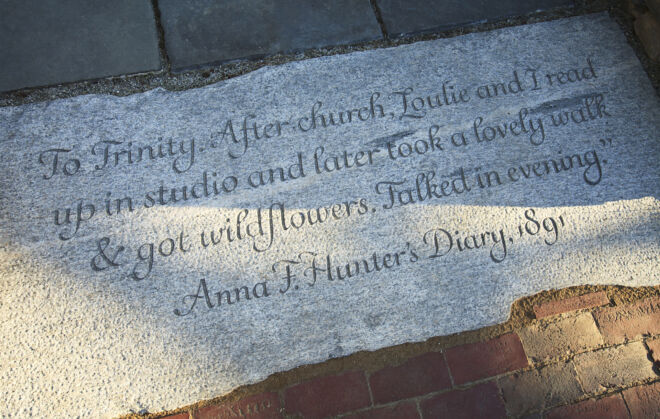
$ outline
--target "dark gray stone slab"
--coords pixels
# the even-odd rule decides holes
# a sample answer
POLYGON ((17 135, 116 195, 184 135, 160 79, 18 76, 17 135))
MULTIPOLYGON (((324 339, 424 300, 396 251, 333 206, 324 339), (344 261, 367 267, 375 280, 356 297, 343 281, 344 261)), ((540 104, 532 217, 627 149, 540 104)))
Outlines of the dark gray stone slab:
POLYGON ((403 34, 448 29, 464 25, 530 13, 541 10, 546 10, 561 6, 570 6, 574 4, 573 0, 466 0, 376 0, 381 11, 382 17, 389 35, 394 36, 403 34))
POLYGON ((28 87, 41 86, 159 69, 158 39, 152 9, 149 0, 1 0, 0 5, 0 91, 8 91, 28 87))
POLYGON ((161 19, 165 34, 166 46, 174 70, 202 64, 327 46, 352 43, 376 39, 381 36, 381 31, 368 0, 336 0, 332 1, 314 0, 307 1, 283 0, 274 1, 254 0, 233 0, 227 1, 201 0, 160 0, 161 19))

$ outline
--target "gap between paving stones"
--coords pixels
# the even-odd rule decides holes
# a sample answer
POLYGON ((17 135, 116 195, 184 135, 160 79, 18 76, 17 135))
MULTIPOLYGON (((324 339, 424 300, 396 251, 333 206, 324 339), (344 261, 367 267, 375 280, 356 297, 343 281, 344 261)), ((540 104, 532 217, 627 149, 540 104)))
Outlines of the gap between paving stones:
POLYGON ((161 15, 157 0, 150 0, 151 6, 153 10, 156 29, 158 37, 158 46, 161 63, 161 68, 167 73, 171 71, 171 64, 165 45, 165 38, 163 26, 161 22, 161 15))
MULTIPOLYGON (((361 351, 345 357, 332 359, 318 364, 304 365, 289 371, 274 374, 259 383, 240 387, 228 394, 171 411, 127 415, 120 417, 126 419, 132 418, 154 419, 202 408, 207 406, 224 404, 236 402, 247 397, 270 392, 278 393, 283 407, 285 390, 298 384, 314 379, 356 371, 364 371, 370 398, 374 403, 374 397, 369 381, 371 374, 387 367, 397 367, 420 355, 432 352, 442 352, 446 364, 446 350, 452 347, 486 341, 513 332, 517 333, 524 328, 540 322, 555 322, 568 317, 576 317, 583 313, 599 309, 595 307, 580 309, 540 319, 536 318, 534 307, 541 304, 592 293, 605 292, 611 304, 599 308, 609 307, 627 306, 646 299, 660 296, 660 286, 632 288, 620 286, 594 286, 588 285, 545 291, 517 300, 512 304, 508 321, 502 324, 446 336, 435 337, 423 342, 408 343, 378 350, 373 352, 361 351)), ((568 362, 575 371, 580 387, 584 389, 573 364, 575 358, 581 354, 617 348, 643 341, 649 362, 653 363, 646 340, 647 335, 610 345, 605 344, 567 355, 555 357, 538 362, 530 362, 526 367, 479 379, 457 386, 450 368, 448 368, 451 384, 449 388, 405 399, 370 406, 342 414, 346 416, 376 408, 391 407, 405 401, 413 401, 419 406, 422 401, 453 391, 467 390, 484 383, 497 381, 510 376, 568 362)), ((660 382, 660 377, 654 379, 637 381, 619 388, 597 393, 587 393, 572 401, 573 404, 581 401, 614 395, 639 385, 660 382)), ((651 342, 660 341, 660 335, 650 338, 651 342)), ((660 375, 656 365, 653 367, 656 375, 660 375)), ((500 388, 498 397, 503 398, 500 388)))
POLYGON ((389 35, 384 21, 382 15, 380 8, 377 2, 377 0, 369 0, 371 6, 382 33, 383 38, 387 40, 389 39, 389 35))
POLYGON ((633 19, 623 0, 575 0, 575 7, 563 8, 484 23, 478 23, 445 31, 378 40, 355 44, 313 49, 287 54, 278 54, 256 60, 241 60, 224 63, 208 64, 202 67, 176 73, 170 71, 169 61, 164 46, 164 35, 158 19, 157 5, 152 0, 159 34, 159 48, 163 67, 160 71, 134 74, 68 83, 55 86, 28 88, 7 92, 0 92, 0 107, 13 106, 87 94, 109 94, 119 96, 125 96, 161 87, 167 90, 178 91, 200 87, 245 74, 263 67, 280 65, 289 62, 313 58, 395 46, 429 40, 452 37, 475 32, 484 32, 500 28, 516 26, 605 11, 618 23, 649 77, 656 91, 660 96, 660 63, 653 63, 646 55, 634 32, 633 19))

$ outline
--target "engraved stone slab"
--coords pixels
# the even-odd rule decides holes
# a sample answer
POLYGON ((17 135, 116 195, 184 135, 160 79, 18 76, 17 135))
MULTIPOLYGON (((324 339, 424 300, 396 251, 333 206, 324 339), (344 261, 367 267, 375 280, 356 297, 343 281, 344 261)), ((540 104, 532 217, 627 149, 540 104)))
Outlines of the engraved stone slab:
POLYGON ((605 13, 397 47, 303 61, 264 69, 211 86, 180 92, 156 90, 123 98, 93 95, 0 110, 0 383, 1 413, 22 416, 107 416, 174 408, 228 392, 237 386, 262 380, 272 373, 353 353, 504 322, 514 299, 547 289, 583 284, 658 285, 659 101, 619 28, 605 13))

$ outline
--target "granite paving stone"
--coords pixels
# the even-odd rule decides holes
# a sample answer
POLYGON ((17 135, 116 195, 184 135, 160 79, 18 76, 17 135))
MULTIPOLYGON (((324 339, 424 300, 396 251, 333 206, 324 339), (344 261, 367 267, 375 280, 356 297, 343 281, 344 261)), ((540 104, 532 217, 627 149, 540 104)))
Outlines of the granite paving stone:
POLYGON ((389 35, 394 36, 405 34, 435 30, 443 30, 461 26, 495 20, 510 16, 521 15, 563 6, 570 6, 574 5, 574 0, 529 0, 525 1, 507 0, 490 1, 486 0, 376 0, 389 35))
MULTIPOLYGON (((619 25, 603 13, 398 46, 289 62, 195 89, 171 92, 161 88, 129 96, 87 95, 0 109, 0 412, 0 416, 117 417, 138 411, 163 412, 222 396, 239 387, 263 381, 272 374, 357 353, 473 330, 506 322, 515 300, 546 290, 585 285, 657 286, 658 244, 660 117, 658 98, 619 25)), ((282 390, 286 412, 317 416, 353 413, 372 406, 365 370, 314 379, 282 390)), ((449 348, 445 355, 456 386, 530 367, 518 335, 510 333, 488 341, 449 348)), ((630 351, 583 362, 584 370, 621 365, 623 377, 650 378, 646 347, 641 343, 630 351)), ((646 317, 634 334, 653 332, 654 305, 627 314, 646 317)), ((441 368, 420 382, 414 393, 442 387, 441 368)), ((466 390, 455 400, 479 400, 466 390)))
POLYGON ((267 1, 261 0, 231 0, 227 1, 201 0, 161 0, 158 2, 168 55, 175 70, 203 64, 315 48, 373 40, 381 37, 381 30, 368 0, 335 0, 331 1, 313 0, 301 2, 292 0, 267 1))
POLYGON ((100 0, 3 0, 0 7, 0 91, 8 91, 28 87, 43 86, 90 79, 156 70, 160 69, 157 31, 150 0, 116 0, 111 2, 100 0))

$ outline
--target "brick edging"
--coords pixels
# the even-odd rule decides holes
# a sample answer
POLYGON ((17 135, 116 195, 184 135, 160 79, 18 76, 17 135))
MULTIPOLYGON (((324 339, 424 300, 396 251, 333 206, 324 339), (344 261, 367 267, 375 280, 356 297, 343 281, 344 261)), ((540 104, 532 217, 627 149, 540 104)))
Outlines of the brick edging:
POLYGON ((177 419, 197 419, 229 417, 242 414, 249 418, 289 417, 408 418, 434 417, 441 411, 452 415, 458 405, 463 412, 475 416, 501 417, 537 414, 549 417, 597 414, 604 409, 619 412, 625 417, 636 417, 633 412, 649 412, 648 397, 660 397, 660 380, 658 360, 660 356, 660 287, 650 288, 641 299, 616 301, 607 297, 608 293, 618 295, 618 288, 603 288, 549 302, 527 302, 527 310, 541 315, 512 331, 502 327, 497 334, 481 340, 444 347, 426 347, 426 351, 409 355, 374 369, 362 369, 357 362, 345 370, 308 378, 230 402, 218 402, 202 407, 192 407, 170 417, 177 419))

